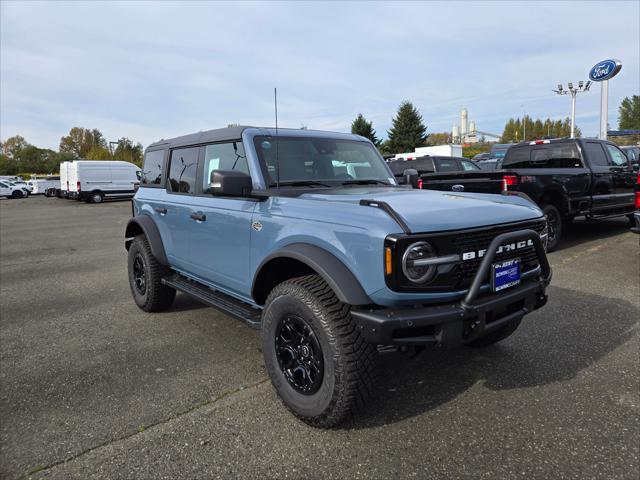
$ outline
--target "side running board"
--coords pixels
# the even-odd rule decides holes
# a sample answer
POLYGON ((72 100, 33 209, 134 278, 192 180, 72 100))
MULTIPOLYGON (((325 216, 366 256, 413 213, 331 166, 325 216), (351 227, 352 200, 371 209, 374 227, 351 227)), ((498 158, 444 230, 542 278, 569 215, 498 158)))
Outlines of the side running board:
POLYGON ((210 288, 195 281, 188 279, 176 273, 161 280, 163 284, 182 292, 202 302, 246 323, 250 328, 259 329, 261 325, 261 310, 253 307, 222 292, 210 288))

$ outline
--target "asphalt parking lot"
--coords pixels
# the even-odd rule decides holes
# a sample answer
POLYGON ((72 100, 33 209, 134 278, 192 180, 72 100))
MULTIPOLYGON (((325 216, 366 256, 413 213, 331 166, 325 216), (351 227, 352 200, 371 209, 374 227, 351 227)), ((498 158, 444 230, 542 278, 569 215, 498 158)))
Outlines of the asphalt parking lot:
POLYGON ((395 353, 381 355, 379 391, 362 417, 343 428, 328 431, 312 429, 294 418, 279 404, 262 365, 259 332, 179 294, 173 309, 161 314, 143 314, 130 299, 122 234, 130 213, 129 201, 96 205, 40 197, 18 200, 0 200, 0 470, 2 478, 364 478, 639 478, 640 375, 638 333, 640 313, 640 274, 638 237, 628 232, 626 219, 590 224, 578 222, 567 229, 564 243, 550 257, 554 271, 548 306, 528 316, 516 334, 501 344, 487 349, 426 352, 414 358, 395 353))

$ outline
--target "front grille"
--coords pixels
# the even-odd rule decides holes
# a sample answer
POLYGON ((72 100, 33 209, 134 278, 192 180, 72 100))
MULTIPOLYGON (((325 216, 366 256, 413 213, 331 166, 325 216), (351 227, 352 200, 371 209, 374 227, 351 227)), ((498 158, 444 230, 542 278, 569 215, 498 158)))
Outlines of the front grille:
MULTIPOLYGON (((401 261, 402 252, 411 243, 424 239, 433 245, 440 256, 450 254, 461 254, 465 252, 476 252, 487 248, 493 239, 499 234, 526 229, 531 229, 541 234, 545 227, 545 220, 538 220, 478 229, 429 235, 408 237, 397 243, 397 261, 401 261)), ((461 290, 469 288, 484 257, 471 260, 461 261, 452 267, 441 268, 433 281, 423 287, 412 284, 401 275, 395 278, 395 286, 397 290, 419 292, 439 292, 461 290)), ((516 258, 521 258, 521 271, 525 272, 536 268, 539 264, 534 246, 530 246, 519 250, 496 254, 494 258, 495 262, 516 258)))
MULTIPOLYGON (((518 228, 508 227, 503 227, 468 235, 454 239, 452 243, 456 248, 457 253, 486 249, 494 238, 498 235, 504 233, 529 228, 541 234, 545 226, 545 222, 538 222, 528 226, 521 226, 518 228)), ((534 246, 531 246, 526 248, 509 252, 503 252, 495 255, 494 260, 496 262, 517 258, 521 258, 521 271, 524 272, 536 268, 539 264, 534 246)), ((459 285, 463 287, 469 287, 480 265, 482 258, 462 262, 459 271, 459 285)))

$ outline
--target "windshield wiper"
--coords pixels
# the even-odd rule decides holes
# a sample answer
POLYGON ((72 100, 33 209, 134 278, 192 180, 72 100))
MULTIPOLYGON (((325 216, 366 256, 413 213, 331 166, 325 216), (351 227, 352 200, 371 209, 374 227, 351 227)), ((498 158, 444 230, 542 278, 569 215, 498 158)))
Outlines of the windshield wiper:
MULTIPOLYGON (((300 181, 291 181, 279 182, 280 186, 315 186, 332 187, 331 185, 316 181, 310 180, 302 180, 300 181)), ((278 185, 276 183, 272 183, 269 187, 274 187, 278 185)))
POLYGON ((360 180, 349 180, 341 182, 343 186, 344 185, 361 185, 380 184, 388 186, 393 186, 391 183, 376 179, 362 179, 360 180))

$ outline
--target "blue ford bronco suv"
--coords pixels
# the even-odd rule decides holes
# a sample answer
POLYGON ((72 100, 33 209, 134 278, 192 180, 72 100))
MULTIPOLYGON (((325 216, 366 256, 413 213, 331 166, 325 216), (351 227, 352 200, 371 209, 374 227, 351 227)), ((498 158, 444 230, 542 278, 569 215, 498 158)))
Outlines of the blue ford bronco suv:
POLYGON ((453 347, 459 345, 488 346, 513 334, 525 315, 544 305, 551 272, 545 253, 546 221, 539 207, 521 196, 414 190, 400 186, 371 141, 355 135, 303 130, 232 127, 179 137, 150 145, 145 153, 141 184, 133 200, 133 216, 125 229, 129 280, 135 303, 147 313, 169 309, 178 290, 262 330, 262 348, 267 371, 283 404, 304 421, 318 427, 332 427, 356 412, 370 394, 378 345, 453 347))

